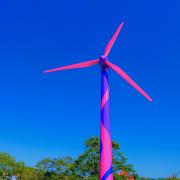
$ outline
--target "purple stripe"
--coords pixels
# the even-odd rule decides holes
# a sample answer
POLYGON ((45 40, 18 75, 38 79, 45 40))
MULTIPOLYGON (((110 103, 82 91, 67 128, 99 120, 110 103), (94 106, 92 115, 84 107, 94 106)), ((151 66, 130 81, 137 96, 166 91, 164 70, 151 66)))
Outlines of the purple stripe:
MULTIPOLYGON (((109 97, 106 103, 105 103, 103 108, 101 110, 101 121, 106 129, 107 129, 108 132, 110 132, 110 124, 109 109, 109 97)), ((101 94, 101 98, 103 98, 103 97, 108 89, 109 89, 108 82, 108 69, 102 69, 101 74, 102 72, 102 77, 101 77, 102 79, 101 80, 105 82, 103 84, 102 82, 101 94)))
POLYGON ((107 177, 113 173, 112 166, 111 166, 107 172, 106 170, 106 172, 101 179, 102 180, 106 180, 106 178, 109 178, 107 177))
POLYGON ((110 131, 110 118, 108 115, 108 117, 104 114, 108 113, 109 115, 109 108, 107 106, 109 103, 109 98, 105 105, 101 111, 101 121, 104 126, 107 130, 109 133, 110 131))

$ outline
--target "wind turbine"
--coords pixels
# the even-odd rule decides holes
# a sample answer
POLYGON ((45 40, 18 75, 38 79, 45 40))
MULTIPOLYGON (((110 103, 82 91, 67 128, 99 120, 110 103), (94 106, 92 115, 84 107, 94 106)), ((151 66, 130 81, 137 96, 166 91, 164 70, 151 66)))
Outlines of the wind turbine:
POLYGON ((65 66, 52 69, 43 71, 45 73, 55 72, 57 71, 73 69, 78 68, 84 68, 99 64, 101 68, 101 109, 100 130, 100 179, 103 180, 113 180, 112 159, 112 143, 110 131, 110 125, 109 104, 109 93, 108 72, 110 68, 111 68, 132 86, 142 95, 148 100, 151 102, 152 100, 150 96, 139 86, 137 85, 135 81, 130 78, 122 69, 112 63, 108 60, 108 56, 112 47, 120 32, 124 24, 124 22, 122 22, 119 26, 114 34, 108 43, 105 49, 104 53, 100 58, 83 62, 75 64, 65 66))

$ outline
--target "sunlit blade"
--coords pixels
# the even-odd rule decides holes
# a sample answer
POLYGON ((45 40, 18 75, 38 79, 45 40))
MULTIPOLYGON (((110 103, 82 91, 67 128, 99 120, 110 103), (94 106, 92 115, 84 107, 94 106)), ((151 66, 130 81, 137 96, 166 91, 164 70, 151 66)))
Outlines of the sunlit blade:
POLYGON ((140 93, 147 99, 150 101, 152 101, 151 97, 140 87, 125 73, 122 69, 117 66, 113 64, 108 61, 104 62, 115 71, 124 79, 132 86, 140 93))
POLYGON ((48 70, 42 71, 45 73, 54 72, 63 70, 67 70, 77 68, 83 68, 95 65, 96 64, 99 62, 99 59, 95 59, 97 60, 92 60, 79 63, 65 66, 60 67, 56 68, 55 68, 48 70))
POLYGON ((122 22, 119 26, 118 28, 108 43, 105 50, 104 54, 106 57, 109 53, 114 43, 117 38, 118 35, 122 28, 124 24, 124 22, 122 22))

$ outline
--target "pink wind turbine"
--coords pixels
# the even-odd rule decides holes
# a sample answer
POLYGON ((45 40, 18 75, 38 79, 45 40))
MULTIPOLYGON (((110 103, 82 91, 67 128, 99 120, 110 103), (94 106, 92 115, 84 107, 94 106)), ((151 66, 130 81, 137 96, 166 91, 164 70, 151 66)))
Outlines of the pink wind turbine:
POLYGON ((150 96, 139 86, 137 85, 135 81, 130 78, 122 69, 112 63, 108 60, 108 56, 112 47, 120 32, 124 24, 124 22, 122 22, 108 43, 105 49, 104 53, 100 58, 83 62, 75 64, 65 66, 52 69, 43 71, 45 73, 55 72, 57 71, 73 69, 78 68, 84 68, 98 64, 100 65, 101 69, 101 109, 100 130, 100 179, 103 180, 112 180, 113 178, 112 161, 112 143, 110 131, 110 125, 109 104, 109 91, 108 74, 108 70, 111 68, 125 80, 132 86, 142 95, 148 100, 151 102, 152 100, 150 96))

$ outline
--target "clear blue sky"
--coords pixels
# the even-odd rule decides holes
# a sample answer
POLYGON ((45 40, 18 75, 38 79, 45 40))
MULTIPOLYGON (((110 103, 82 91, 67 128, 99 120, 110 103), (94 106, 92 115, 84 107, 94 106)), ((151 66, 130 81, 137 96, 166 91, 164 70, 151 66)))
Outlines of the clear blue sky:
POLYGON ((135 1, 107 0, 82 0, 70 1, 60 0, 44 1, 40 0, 24 1, 5 0, 0 2, 0 84, 0 119, 1 123, 0 138, 0 151, 7 151, 19 160, 23 160, 29 165, 33 165, 42 158, 48 156, 52 157, 63 156, 67 154, 77 157, 83 150, 83 142, 92 135, 99 135, 100 73, 98 66, 86 69, 62 72, 45 75, 41 73, 42 70, 95 58, 101 55, 107 42, 123 19, 125 24, 121 33, 110 54, 110 60, 125 70, 141 86, 152 96, 153 100, 152 104, 147 101, 117 75, 110 70, 111 102, 111 127, 113 139, 119 142, 123 151, 140 175, 155 177, 169 175, 180 170, 180 111, 179 107, 180 97, 180 48, 179 1, 155 0, 148 1, 140 0, 135 1))

